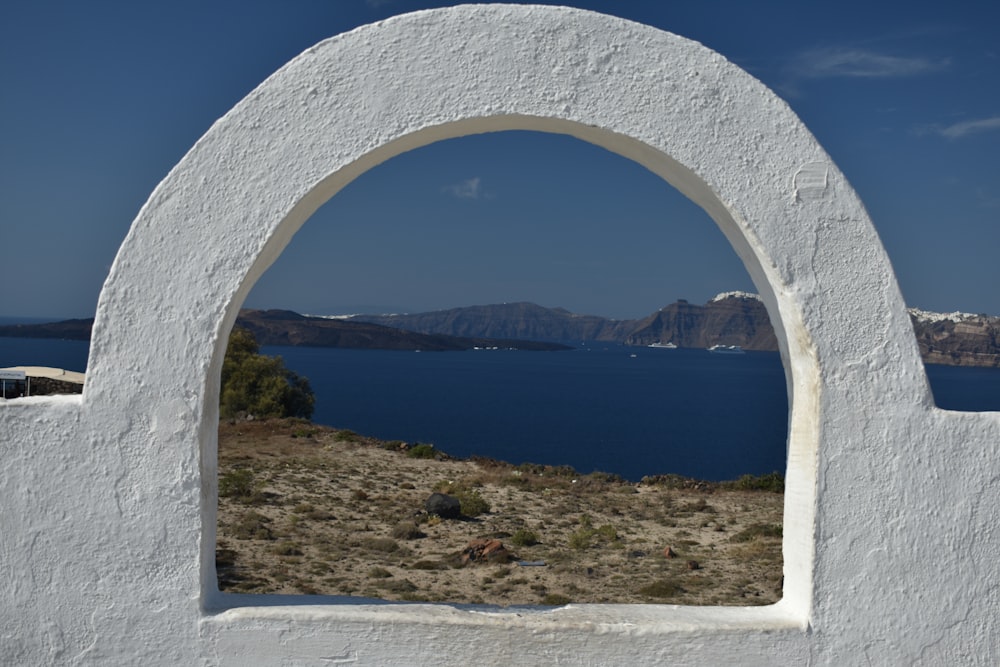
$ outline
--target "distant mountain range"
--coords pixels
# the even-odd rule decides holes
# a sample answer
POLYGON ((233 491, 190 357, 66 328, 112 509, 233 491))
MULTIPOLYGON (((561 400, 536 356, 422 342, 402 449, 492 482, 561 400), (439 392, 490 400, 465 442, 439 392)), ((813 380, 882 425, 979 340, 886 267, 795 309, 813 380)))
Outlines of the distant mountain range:
MULTIPOLYGON (((237 319, 236 326, 250 330, 261 345, 277 345, 399 350, 454 351, 481 348, 514 349, 534 351, 548 351, 569 350, 570 346, 551 341, 514 340, 491 337, 463 336, 407 331, 362 321, 351 321, 307 316, 285 310, 251 310, 243 309, 237 319)), ((0 325, 0 337, 47 338, 89 340, 94 318, 37 324, 0 325)))
MULTIPOLYGON (((250 330, 262 345, 286 345, 411 350, 460 350, 478 348, 515 348, 525 350, 560 350, 587 340, 637 346, 672 343, 680 348, 705 348, 715 345, 737 345, 748 350, 777 350, 777 341, 764 306, 757 295, 728 291, 699 306, 680 300, 638 320, 618 320, 592 315, 579 315, 561 308, 547 308, 529 302, 474 306, 414 314, 328 316, 308 316, 285 310, 242 310, 236 324, 250 330)), ((920 351, 926 363, 972 366, 1000 367, 1000 318, 962 313, 941 314, 909 309, 920 351)), ((0 326, 0 337, 25 337, 89 339, 93 319, 45 323, 0 326)))
POLYGON ((261 345, 278 345, 400 350, 447 351, 494 348, 540 351, 569 350, 569 346, 551 341, 520 340, 501 336, 461 336, 432 332, 417 332, 364 321, 352 321, 308 316, 285 310, 241 310, 236 325, 250 330, 261 345))
MULTIPOLYGON (((741 292, 721 293, 703 306, 680 300, 638 320, 617 320, 591 315, 579 315, 560 308, 546 308, 530 303, 513 303, 459 308, 414 314, 344 316, 341 321, 364 321, 418 332, 470 336, 501 336, 568 342, 589 340, 640 346, 671 342, 681 348, 705 348, 715 345, 738 345, 747 350, 777 350, 777 340, 763 304, 757 295, 741 292)), ((922 357, 926 363, 971 366, 1000 367, 1000 318, 966 313, 942 314, 910 309, 911 320, 922 357)))
POLYGON ((531 303, 513 303, 468 307, 414 314, 370 315, 353 315, 340 321, 362 321, 411 331, 461 336, 483 336, 567 342, 596 341, 642 346, 658 342, 671 342, 679 347, 706 348, 716 344, 737 345, 750 350, 777 350, 777 342, 764 307, 758 296, 739 292, 720 294, 706 305, 695 305, 682 300, 667 306, 644 318, 632 320, 616 320, 593 315, 581 315, 559 308, 547 308, 531 303))

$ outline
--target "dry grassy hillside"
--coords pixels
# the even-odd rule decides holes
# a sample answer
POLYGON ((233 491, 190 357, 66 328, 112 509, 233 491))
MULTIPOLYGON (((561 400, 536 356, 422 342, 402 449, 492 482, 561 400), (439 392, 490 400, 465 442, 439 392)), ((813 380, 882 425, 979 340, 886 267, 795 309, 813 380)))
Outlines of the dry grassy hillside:
POLYGON ((390 599, 514 605, 600 602, 752 605, 772 603, 780 598, 782 493, 745 490, 670 477, 635 485, 603 474, 580 475, 567 468, 509 464, 488 460, 450 460, 428 447, 388 443, 295 420, 223 424, 220 428, 220 487, 217 562, 221 590, 236 592, 330 594, 390 599), (426 499, 437 490, 461 500, 462 517, 445 520, 424 510, 426 499))

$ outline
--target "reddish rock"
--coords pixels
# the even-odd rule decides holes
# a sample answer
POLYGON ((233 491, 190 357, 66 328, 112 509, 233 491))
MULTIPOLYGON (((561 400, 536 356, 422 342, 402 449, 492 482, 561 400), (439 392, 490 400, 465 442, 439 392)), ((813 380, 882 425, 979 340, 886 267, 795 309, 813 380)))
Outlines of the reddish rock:
POLYGON ((462 565, 479 562, 500 563, 506 563, 515 559, 515 556, 509 552, 499 539, 483 539, 471 540, 461 553, 460 560, 462 565))
POLYGON ((669 546, 664 549, 663 554, 665 558, 671 559, 676 557, 677 555, 672 548, 669 546))

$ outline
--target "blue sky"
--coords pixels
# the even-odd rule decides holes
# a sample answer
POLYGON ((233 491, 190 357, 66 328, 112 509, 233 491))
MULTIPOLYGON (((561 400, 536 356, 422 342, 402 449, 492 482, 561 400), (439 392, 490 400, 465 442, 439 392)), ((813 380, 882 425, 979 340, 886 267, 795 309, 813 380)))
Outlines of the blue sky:
MULTIPOLYGON (((681 297, 701 303, 723 289, 754 289, 741 265, 709 218, 652 175, 619 157, 569 138, 527 133, 502 133, 443 142, 400 156, 362 176, 317 212, 255 288, 246 306, 286 308, 316 314, 370 310, 413 311, 520 300, 616 317, 639 317, 681 297)), ((0 238, 5 281, 0 291, 0 317, 92 317, 101 285, 132 220, 154 187, 216 119, 285 62, 325 37, 392 15, 450 3, 347 0, 208 2, 8 2, 0 20, 0 238)), ((1000 313, 1000 3, 840 2, 818 10, 802 2, 602 2, 566 3, 647 23, 704 43, 755 75, 787 101, 842 169, 865 203, 893 262, 908 305, 932 310, 1000 313)))

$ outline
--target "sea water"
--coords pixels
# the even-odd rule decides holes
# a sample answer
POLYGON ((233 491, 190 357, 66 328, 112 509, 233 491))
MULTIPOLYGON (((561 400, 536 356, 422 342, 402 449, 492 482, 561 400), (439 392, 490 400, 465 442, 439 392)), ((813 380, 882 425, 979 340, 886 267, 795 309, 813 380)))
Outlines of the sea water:
MULTIPOLYGON (((714 480, 785 470, 788 410, 784 371, 777 353, 749 352, 743 355, 713 355, 703 350, 638 348, 577 342, 574 351, 540 352, 489 350, 458 352, 411 352, 294 347, 263 347, 263 353, 282 355, 287 366, 309 379, 317 397, 313 421, 386 439, 431 443, 456 457, 483 456, 510 461, 572 466, 582 473, 600 470, 636 480, 646 475, 669 473, 714 480)), ((926 368, 938 407, 955 410, 1000 410, 1000 369, 966 368, 930 365, 926 368)), ((89 343, 81 341, 0 338, 0 366, 38 365, 85 371, 89 343)))
POLYGON ((516 463, 527 462, 572 466, 582 473, 598 470, 637 480, 646 475, 670 472, 712 480, 784 470, 788 412, 784 373, 777 353, 716 356, 703 350, 674 350, 592 345, 564 352, 531 352, 496 350, 431 353, 280 347, 264 348, 268 354, 281 354, 290 368, 303 369, 316 392, 317 406, 314 420, 386 439, 427 442, 459 458, 480 455, 516 463))

